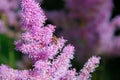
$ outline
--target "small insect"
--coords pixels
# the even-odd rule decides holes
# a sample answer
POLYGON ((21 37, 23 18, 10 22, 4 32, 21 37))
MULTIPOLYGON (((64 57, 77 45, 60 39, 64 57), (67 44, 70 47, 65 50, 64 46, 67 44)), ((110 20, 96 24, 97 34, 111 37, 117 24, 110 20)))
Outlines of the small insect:
POLYGON ((55 36, 53 36, 53 41, 57 46, 57 39, 59 39, 55 36))

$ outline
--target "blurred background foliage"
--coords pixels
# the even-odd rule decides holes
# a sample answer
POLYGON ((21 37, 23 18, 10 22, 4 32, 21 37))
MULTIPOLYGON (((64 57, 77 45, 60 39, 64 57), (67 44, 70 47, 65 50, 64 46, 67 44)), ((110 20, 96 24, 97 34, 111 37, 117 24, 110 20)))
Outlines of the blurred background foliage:
MULTIPOLYGON (((92 80, 120 80, 120 59, 119 55, 118 57, 109 58, 105 56, 101 56, 101 61, 100 65, 92 75, 92 80)), ((5 34, 0 34, 0 64, 5 64, 10 66, 10 67, 22 69, 17 66, 17 62, 21 60, 22 62, 22 57, 21 53, 15 50, 15 47, 14 42, 16 39, 16 37, 10 37, 5 34)), ((64 6, 65 5, 64 1, 60 0, 43 0, 43 3, 41 5, 44 10, 50 11, 57 10, 57 11, 61 10, 64 6)), ((114 0, 113 3, 114 3, 114 7, 112 13, 111 19, 115 17, 115 16, 120 14, 120 5, 119 0, 114 0)), ((83 64, 79 62, 75 59, 72 60, 73 68, 74 66, 77 70, 78 72, 83 66, 83 64)), ((56 33, 60 33, 58 32, 63 30, 62 29, 58 28, 60 29, 56 29, 56 33)), ((118 36, 120 36, 120 31, 118 31, 118 36)), ((47 21, 48 23, 52 23, 51 21, 47 21)), ((29 69, 31 67, 25 67, 29 69)), ((23 64, 26 65, 27 65, 27 63, 23 64)))
POLYGON ((9 37, 3 34, 0 34, 0 63, 2 64, 6 64, 14 68, 16 68, 16 61, 20 59, 21 55, 20 53, 15 50, 14 40, 16 39, 14 39, 9 37))

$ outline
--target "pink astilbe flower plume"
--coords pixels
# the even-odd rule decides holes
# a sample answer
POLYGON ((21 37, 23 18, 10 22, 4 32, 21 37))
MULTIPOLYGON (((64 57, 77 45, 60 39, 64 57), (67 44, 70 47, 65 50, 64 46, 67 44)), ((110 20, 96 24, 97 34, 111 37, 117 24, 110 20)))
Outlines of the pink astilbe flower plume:
POLYGON ((119 32, 120 26, 120 16, 119 15, 117 16, 110 21, 103 24, 106 24, 98 28, 98 30, 100 34, 100 47, 98 48, 99 50, 97 51, 102 51, 107 53, 108 54, 113 56, 111 57, 118 55, 116 56, 120 56, 119 51, 120 53, 120 48, 119 50, 120 46, 120 37, 114 33, 118 30, 119 32))
POLYGON ((43 26, 44 24, 42 23, 44 23, 46 19, 42 9, 40 8, 38 3, 37 3, 33 0, 22 0, 22 10, 25 12, 22 14, 23 20, 23 26, 30 30, 32 30, 34 28, 39 28, 43 26))
POLYGON ((95 56, 89 59, 85 66, 82 70, 80 74, 76 73, 76 70, 74 69, 70 69, 71 67, 70 60, 73 59, 74 49, 74 47, 70 45, 65 45, 66 40, 61 37, 62 38, 57 38, 53 33, 55 30, 55 26, 48 24, 50 25, 44 26, 44 25, 46 18, 41 8, 40 9, 38 3, 33 0, 22 0, 22 7, 23 13, 22 15, 23 25, 22 25, 25 32, 21 34, 21 39, 15 42, 16 48, 16 49, 29 56, 34 62, 33 67, 35 68, 28 70, 15 70, 4 65, 1 65, 0 68, 0 79, 5 80, 88 80, 90 77, 90 73, 98 66, 100 58, 95 56), (85 74, 83 77, 83 73, 85 74))
POLYGON ((97 64, 99 63, 100 57, 98 57, 98 58, 94 56, 90 58, 86 64, 85 64, 83 69, 82 69, 80 73, 79 80, 86 80, 90 79, 91 75, 89 75, 91 71, 92 73, 98 65, 97 64))

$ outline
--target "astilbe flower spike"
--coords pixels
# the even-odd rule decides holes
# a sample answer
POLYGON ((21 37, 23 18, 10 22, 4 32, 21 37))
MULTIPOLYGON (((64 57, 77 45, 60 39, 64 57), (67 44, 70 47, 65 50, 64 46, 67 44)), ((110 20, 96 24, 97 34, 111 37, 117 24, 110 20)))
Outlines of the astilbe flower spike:
POLYGON ((74 49, 74 47, 70 45, 65 45, 66 39, 65 41, 62 37, 60 38, 55 37, 53 34, 55 26, 51 25, 44 26, 44 25, 46 18, 41 8, 40 9, 38 3, 33 0, 22 0, 22 8, 23 12, 22 16, 23 24, 23 28, 25 31, 25 33, 22 33, 21 38, 21 39, 15 42, 16 48, 16 49, 29 56, 34 62, 33 67, 35 68, 28 70, 15 70, 7 66, 3 65, 0 66, 0 80, 87 80, 91 77, 90 74, 94 69, 98 66, 100 58, 95 56, 94 56, 88 60, 83 69, 82 69, 80 74, 76 73, 76 70, 74 69, 70 69, 71 65, 70 64, 70 59, 73 59, 74 49))

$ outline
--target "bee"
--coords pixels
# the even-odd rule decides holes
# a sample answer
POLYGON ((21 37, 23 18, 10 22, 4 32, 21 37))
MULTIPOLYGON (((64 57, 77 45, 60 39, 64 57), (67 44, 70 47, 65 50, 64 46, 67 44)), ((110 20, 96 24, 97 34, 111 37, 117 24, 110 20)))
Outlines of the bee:
POLYGON ((59 39, 55 36, 53 36, 53 41, 57 46, 57 39, 59 39))

